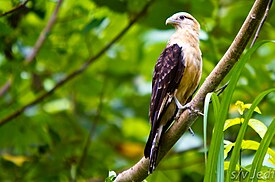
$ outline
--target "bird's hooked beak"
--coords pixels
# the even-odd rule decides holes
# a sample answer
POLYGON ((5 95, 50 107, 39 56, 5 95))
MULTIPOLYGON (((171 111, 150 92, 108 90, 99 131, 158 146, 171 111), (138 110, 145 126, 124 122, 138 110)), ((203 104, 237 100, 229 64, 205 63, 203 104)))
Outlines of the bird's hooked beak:
POLYGON ((174 25, 178 25, 181 23, 179 21, 174 19, 173 17, 169 17, 166 21, 165 24, 168 25, 169 24, 174 25))

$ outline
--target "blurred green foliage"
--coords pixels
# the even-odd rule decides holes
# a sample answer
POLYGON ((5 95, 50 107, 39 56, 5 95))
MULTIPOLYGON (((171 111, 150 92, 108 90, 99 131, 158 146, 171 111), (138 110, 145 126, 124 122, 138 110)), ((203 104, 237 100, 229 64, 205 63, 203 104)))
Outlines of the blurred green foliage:
MULTIPOLYGON (((0 127, 0 180, 21 181, 58 181, 79 180, 103 181, 108 175, 109 169, 118 172, 131 166, 141 158, 150 127, 148 121, 148 108, 150 99, 151 79, 154 65, 173 29, 164 25, 166 18, 179 11, 189 11, 201 24, 201 49, 203 53, 203 73, 202 82, 212 70, 231 43, 248 13, 253 1, 211 0, 188 1, 182 0, 156 0, 149 8, 147 13, 112 47, 83 73, 60 88, 55 93, 38 104, 29 108, 20 116, 0 127)), ((100 0, 64 1, 59 12, 56 22, 34 62, 27 65, 24 61, 51 16, 56 5, 56 1, 29 0, 26 7, 0 18, 0 92, 0 120, 49 90, 69 73, 79 68, 82 64, 108 44, 146 4, 148 0, 100 0)), ((155 173, 149 177, 147 181, 202 181, 204 174, 204 158, 202 148, 202 133, 201 118, 193 126, 196 138, 187 133, 161 163, 155 173)), ((275 48, 274 44, 266 44, 257 51, 245 67, 233 96, 233 103, 238 99, 248 104, 262 91, 275 86, 275 61, 274 56, 275 48)), ((268 96, 259 106, 263 115, 255 114, 254 118, 268 123, 275 115, 275 93, 268 96)), ((275 39, 275 12, 271 11, 258 39, 275 39)), ((17 6, 22 0, 0 0, 0 14, 17 6)), ((233 142, 239 128, 234 126, 228 129, 224 135, 233 142)), ((246 138, 256 140, 258 136, 255 132, 248 130, 246 138)), ((229 112, 232 119, 239 113, 233 104, 229 112)), ((213 117, 210 113, 208 135, 212 135, 213 117)), ((275 147, 275 140, 272 140, 270 148, 275 147)), ((247 158, 251 157, 254 153, 246 153, 247 158)))

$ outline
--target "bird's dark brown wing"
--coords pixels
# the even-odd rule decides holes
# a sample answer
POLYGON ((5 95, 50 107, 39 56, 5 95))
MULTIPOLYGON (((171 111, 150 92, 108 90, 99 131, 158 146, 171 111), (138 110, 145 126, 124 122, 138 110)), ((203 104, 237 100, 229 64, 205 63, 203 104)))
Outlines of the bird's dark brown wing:
POLYGON ((171 46, 164 49, 159 58, 156 64, 153 77, 152 84, 152 90, 150 110, 149 114, 152 126, 160 118, 158 118, 168 105, 169 103, 169 99, 167 99, 169 95, 173 95, 173 93, 177 88, 179 84, 183 74, 184 68, 184 61, 181 48, 176 44, 171 46))
POLYGON ((181 48, 176 44, 166 47, 161 54, 156 64, 153 76, 152 85, 152 91, 150 108, 149 115, 151 123, 151 131, 145 149, 145 156, 147 157, 150 153, 151 144, 157 129, 159 125, 159 120, 161 116, 166 110, 172 100, 172 96, 174 92, 177 88, 179 84, 183 74, 185 66, 184 60, 181 48))

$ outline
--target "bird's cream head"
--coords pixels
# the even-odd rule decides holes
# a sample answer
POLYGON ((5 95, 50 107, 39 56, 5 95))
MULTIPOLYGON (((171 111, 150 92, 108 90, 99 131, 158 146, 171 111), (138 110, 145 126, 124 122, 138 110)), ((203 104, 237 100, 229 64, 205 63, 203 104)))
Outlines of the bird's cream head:
POLYGON ((190 29, 190 28, 194 30, 198 33, 200 29, 200 26, 196 19, 191 15, 189 13, 183 12, 179 12, 169 17, 166 21, 166 25, 169 24, 173 25, 176 29, 190 29))

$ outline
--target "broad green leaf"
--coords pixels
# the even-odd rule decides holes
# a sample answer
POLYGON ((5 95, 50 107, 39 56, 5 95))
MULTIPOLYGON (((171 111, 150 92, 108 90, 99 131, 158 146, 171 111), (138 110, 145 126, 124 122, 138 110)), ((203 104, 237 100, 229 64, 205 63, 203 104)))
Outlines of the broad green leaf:
POLYGON ((242 118, 235 118, 233 119, 227 119, 225 122, 223 131, 224 131, 230 127, 241 123, 245 120, 242 118))
MULTIPOLYGON (((224 169, 225 171, 228 170, 230 162, 228 161, 224 161, 224 169)), ((240 170, 240 166, 238 164, 236 167, 236 171, 239 171, 240 170)))
MULTIPOLYGON (((255 141, 249 140, 243 140, 242 143, 242 149, 245 150, 245 149, 248 150, 255 150, 255 151, 259 150, 260 143, 255 141)), ((274 165, 275 157, 275 151, 270 148, 267 149, 267 154, 271 155, 270 156, 269 160, 268 161, 272 164, 274 165)))
MULTIPOLYGON (((261 142, 259 147, 255 155, 254 159, 252 163, 252 166, 250 170, 249 176, 246 181, 258 181, 258 179, 256 178, 252 178, 253 174, 257 173, 261 170, 263 161, 271 141, 272 141, 273 138, 275 133, 275 119, 274 119, 268 128, 268 129, 264 137, 261 142)), ((266 91, 265 94, 270 93, 266 91)), ((265 96, 264 94, 261 95, 265 96)), ((273 91, 275 90, 274 88, 273 91)), ((272 92, 272 89, 271 90, 272 92)))
POLYGON ((229 161, 224 161, 224 170, 227 170, 229 166, 229 161))
POLYGON ((249 120, 251 117, 254 111, 254 110, 260 102, 265 96, 271 92, 275 91, 275 87, 274 89, 270 89, 261 93, 261 94, 257 96, 255 100, 253 102, 250 109, 247 114, 243 123, 241 127, 237 138, 235 144, 232 154, 228 171, 227 172, 227 176, 226 180, 228 181, 232 180, 230 179, 230 175, 235 169, 236 165, 239 158, 242 141, 244 137, 246 129, 248 125, 249 120))
POLYGON ((263 138, 267 130, 267 128, 264 124, 264 123, 256 119, 250 119, 248 124, 254 131, 258 133, 261 138, 263 138))
MULTIPOLYGON (((261 138, 263 138, 264 135, 267 129, 267 127, 260 121, 256 119, 250 119, 248 124, 254 131, 258 133, 261 138)), ((227 119, 225 123, 224 130, 224 131, 230 127, 236 125, 238 125, 244 122, 244 119, 242 118, 235 118, 233 119, 227 119)))
MULTIPOLYGON (((246 109, 250 109, 250 108, 252 104, 244 104, 244 108, 246 109)), ((260 107, 257 107, 253 110, 256 112, 260 114, 262 114, 259 108, 260 107)))
POLYGON ((234 146, 235 144, 227 140, 224 140, 225 143, 224 148, 224 159, 226 159, 228 155, 228 154, 234 146))
POLYGON ((243 140, 242 143, 241 148, 244 150, 257 150, 259 146, 259 142, 258 142, 251 140, 243 140))
MULTIPOLYGON (((235 146, 233 150, 230 162, 229 169, 227 170, 226 181, 227 182, 231 181, 230 176, 231 173, 235 170, 237 162, 239 158, 240 151, 242 140, 244 136, 248 122, 254 110, 258 104, 259 103, 256 103, 250 107, 254 106, 255 107, 249 110, 244 122, 239 132, 237 139, 235 143, 235 146)), ((244 54, 240 59, 236 65, 236 66, 232 71, 232 75, 231 80, 228 87, 226 91, 229 91, 228 96, 226 95, 223 96, 225 97, 229 97, 231 98, 236 84, 240 76, 242 70, 246 63, 250 58, 253 53, 262 45, 268 42, 269 41, 262 41, 258 43, 257 43, 244 54)), ((230 98, 225 98, 228 99, 230 98)), ((259 101, 261 100, 260 98, 259 101)))
MULTIPOLYGON (((257 151, 259 147, 260 143, 252 140, 243 140, 242 143, 241 148, 244 150, 253 150, 257 151)), ((228 154, 234 146, 236 144, 229 141, 225 140, 225 144, 226 143, 224 147, 224 159, 226 159, 228 154)), ((270 155, 269 162, 274 165, 275 157, 275 151, 270 148, 269 147, 267 153, 270 155)))
POLYGON ((271 157, 268 159, 268 163, 269 162, 275 166, 275 151, 269 148, 268 149, 268 153, 271 157))
MULTIPOLYGON (((240 101, 236 101, 235 105, 238 106, 238 111, 242 116, 243 114, 246 109, 250 109, 251 105, 252 104, 244 104, 244 102, 240 101)), ((261 114, 261 112, 259 108, 257 107, 253 110, 256 112, 260 114, 261 114)))

